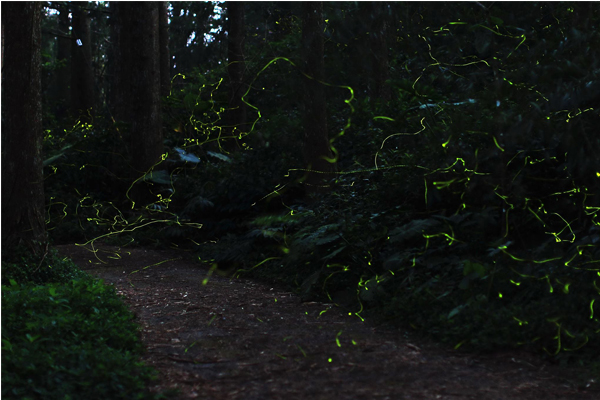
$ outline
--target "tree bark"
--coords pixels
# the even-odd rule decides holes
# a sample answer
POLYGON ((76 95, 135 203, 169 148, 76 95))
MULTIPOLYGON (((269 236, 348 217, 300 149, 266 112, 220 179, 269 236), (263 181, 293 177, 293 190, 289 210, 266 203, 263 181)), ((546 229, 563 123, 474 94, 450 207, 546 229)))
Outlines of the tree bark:
POLYGON ((246 107, 242 100, 242 98, 245 93, 245 88, 243 84, 244 78, 245 61, 244 54, 244 2, 227 2, 228 22, 228 71, 230 87, 230 94, 228 115, 227 122, 230 127, 229 132, 234 139, 234 146, 228 146, 228 149, 233 150, 239 149, 239 144, 236 139, 246 130, 246 107))
POLYGON ((81 116, 88 122, 90 122, 95 104, 94 83, 94 73, 92 63, 92 56, 90 18, 87 12, 76 4, 73 4, 72 11, 72 48, 71 91, 72 109, 81 116))
POLYGON ((332 173, 337 170, 328 135, 327 120, 327 106, 324 86, 321 82, 324 78, 324 46, 322 34, 323 30, 323 2, 303 2, 302 11, 302 51, 303 69, 305 74, 303 78, 304 90, 303 96, 304 112, 304 136, 305 158, 307 163, 308 175, 305 182, 308 186, 310 192, 321 192, 327 189, 326 182, 333 177, 332 173))
POLYGON ((8 2, 2 5, 2 25, 5 37, 2 78, 2 189, 1 193, 2 225, 2 240, 3 260, 19 245, 26 245, 34 254, 40 254, 47 243, 45 228, 42 148, 41 75, 41 28, 42 2, 8 2))
POLYGON ((135 13, 135 5, 131 2, 113 2, 110 3, 112 13, 111 16, 111 31, 112 53, 111 68, 110 68, 112 80, 110 97, 111 109, 114 120, 118 122, 128 122, 131 118, 131 102, 129 98, 131 91, 132 63, 131 22, 131 18, 135 13))
MULTIPOLYGON (((133 176, 134 180, 150 171, 155 164, 159 162, 163 151, 160 100, 160 65, 158 4, 151 2, 139 2, 130 7, 131 17, 129 18, 130 26, 128 32, 130 36, 129 41, 135 45, 130 48, 131 81, 129 101, 131 105, 130 136, 129 144, 133 176)), ((143 185, 137 185, 133 193, 135 199, 144 202, 152 200, 143 189, 143 185)))
POLYGON ((57 93, 58 101, 56 107, 57 118, 61 119, 66 116, 71 104, 70 88, 71 70, 71 43, 72 39, 68 38, 70 25, 69 16, 69 11, 68 7, 65 3, 61 3, 58 19, 58 24, 59 32, 64 35, 57 38, 57 56, 58 60, 66 62, 64 66, 57 70, 57 93))
POLYGON ((369 94, 372 100, 387 102, 391 100, 391 88, 386 82, 389 78, 389 63, 387 39, 388 31, 388 5, 384 2, 371 2, 371 17, 372 21, 369 39, 371 50, 371 59, 373 74, 372 81, 369 88, 369 94))
POLYGON ((161 96, 164 97, 169 96, 171 88, 171 60, 169 48, 169 25, 168 6, 168 2, 163 1, 159 3, 159 37, 160 59, 160 76, 161 96))

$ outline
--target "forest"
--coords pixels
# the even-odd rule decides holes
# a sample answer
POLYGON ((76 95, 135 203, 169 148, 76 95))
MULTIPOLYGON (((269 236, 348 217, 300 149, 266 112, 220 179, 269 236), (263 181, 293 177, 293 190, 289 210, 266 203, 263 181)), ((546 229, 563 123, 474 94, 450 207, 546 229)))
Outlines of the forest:
POLYGON ((178 249, 212 276, 270 282, 297 294, 302 301, 332 304, 359 320, 405 328, 455 351, 485 353, 520 348, 566 368, 583 367, 598 381, 600 366, 600 140, 600 4, 590 2, 49 2, 2 2, 2 397, 20 399, 128 399, 165 398, 146 389, 155 372, 138 359, 144 350, 134 317, 115 290, 57 253, 56 246, 74 244, 93 252, 100 244, 129 249, 178 249))

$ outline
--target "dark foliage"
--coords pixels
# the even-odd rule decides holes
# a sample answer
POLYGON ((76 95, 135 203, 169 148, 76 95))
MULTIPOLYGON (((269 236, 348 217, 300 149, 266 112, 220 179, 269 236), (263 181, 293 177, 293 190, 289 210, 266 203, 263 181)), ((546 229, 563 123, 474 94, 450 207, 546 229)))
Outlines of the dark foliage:
POLYGON ((599 207, 598 177, 600 141, 596 131, 600 108, 598 6, 593 3, 445 3, 432 7, 427 3, 390 3, 385 10, 389 19, 389 81, 393 99, 385 102, 370 97, 369 13, 358 3, 326 3, 325 8, 325 80, 330 133, 340 172, 330 179, 330 193, 310 198, 303 184, 301 104, 299 97, 302 75, 298 68, 301 32, 298 9, 293 3, 261 3, 246 8, 246 66, 249 130, 239 139, 241 150, 231 154, 223 116, 228 104, 226 66, 217 55, 223 54, 222 31, 200 45, 198 30, 187 55, 182 47, 191 29, 220 25, 206 5, 177 5, 180 16, 172 15, 172 42, 181 47, 171 93, 164 101, 165 160, 134 182, 122 174, 132 147, 114 144, 116 128, 100 116, 93 124, 66 130, 51 126, 47 138, 47 189, 50 233, 55 240, 106 239, 127 243, 193 246, 202 259, 228 273, 255 276, 287 283, 304 297, 339 303, 361 317, 370 315, 413 327, 457 347, 486 350, 527 346, 566 361, 587 362, 600 350, 598 309, 599 207), (132 204, 126 193, 144 181, 156 200, 148 204, 132 204))
POLYGON ((59 258, 53 250, 42 260, 23 254, 13 263, 2 261, 2 397, 9 399, 55 399, 78 398, 150 399, 155 398, 146 391, 146 382, 154 376, 152 370, 137 360, 143 348, 139 340, 137 326, 133 321, 133 317, 112 287, 105 285, 102 281, 94 280, 75 266, 71 261, 59 258))

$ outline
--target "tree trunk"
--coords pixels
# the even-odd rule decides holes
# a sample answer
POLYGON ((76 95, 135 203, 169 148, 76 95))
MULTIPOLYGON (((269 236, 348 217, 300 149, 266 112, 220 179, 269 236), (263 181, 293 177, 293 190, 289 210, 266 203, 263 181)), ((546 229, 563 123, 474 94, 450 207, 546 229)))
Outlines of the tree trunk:
POLYGON ((72 45, 71 95, 72 105, 72 109, 81 116, 88 122, 91 122, 95 100, 94 89, 94 73, 92 63, 92 57, 90 19, 87 11, 77 5, 72 3, 72 34, 73 38, 72 45))
POLYGON ((160 59, 160 76, 161 96, 165 97, 170 94, 171 86, 171 60, 169 48, 169 25, 168 6, 168 2, 163 1, 159 3, 159 37, 160 59))
MULTIPOLYGON (((127 8, 131 12, 130 16, 129 43, 136 44, 129 49, 130 54, 131 77, 129 101, 131 105, 130 136, 129 146, 134 180, 151 170, 154 165, 160 161, 163 150, 161 122, 160 96, 159 31, 158 3, 149 2, 139 2, 127 8)), ((133 193, 135 200, 144 201, 152 201, 144 190, 144 185, 137 185, 133 193)))
POLYGON ((309 188, 309 192, 320 192, 326 190, 326 182, 335 176, 331 173, 336 172, 336 161, 333 156, 328 136, 327 121, 327 106, 324 87, 322 83, 324 76, 324 46, 322 34, 323 30, 322 2, 303 2, 302 10, 302 56, 304 73, 307 75, 303 77, 304 91, 304 122, 304 134, 305 158, 307 163, 308 175, 305 182, 309 188))
POLYGON ((41 94, 41 28, 42 2, 8 2, 2 5, 2 25, 6 39, 4 49, 2 81, 2 188, 1 192, 2 226, 2 240, 3 260, 19 245, 25 245, 36 254, 40 254, 47 241, 45 229, 42 149, 41 94))
POLYGON ((371 2, 371 17, 372 21, 369 39, 371 50, 371 58, 373 75, 371 84, 369 86, 369 94, 372 100, 387 102, 391 100, 391 88, 386 82, 389 78, 389 63, 387 39, 388 31, 388 5, 384 2, 371 2))
POLYGON ((58 101, 56 107, 56 115, 59 120, 65 117, 71 104, 70 98, 71 60, 71 41, 68 37, 70 29, 69 11, 67 4, 61 3, 58 19, 59 34, 64 35, 57 38, 57 57, 59 61, 64 61, 65 65, 57 70, 57 93, 58 101))
POLYGON ((228 115, 227 122, 230 127, 229 133, 234 138, 234 141, 229 141, 235 145, 227 148, 233 150, 240 148, 237 139, 246 129, 246 108, 242 98, 246 91, 243 84, 245 64, 243 43, 245 39, 244 30, 244 2, 227 2, 228 21, 229 25, 228 30, 228 71, 230 87, 230 94, 228 115))
MULTIPOLYGON (((110 109, 113 117, 116 122, 124 122, 129 120, 131 115, 131 104, 129 97, 131 90, 131 64, 130 17, 135 12, 130 2, 120 2, 110 1, 111 12, 110 37, 112 43, 110 65, 110 78, 111 80, 109 97, 110 109)), ((121 135, 121 140, 126 139, 121 135)), ((119 133, 123 135, 123 131, 119 133)))

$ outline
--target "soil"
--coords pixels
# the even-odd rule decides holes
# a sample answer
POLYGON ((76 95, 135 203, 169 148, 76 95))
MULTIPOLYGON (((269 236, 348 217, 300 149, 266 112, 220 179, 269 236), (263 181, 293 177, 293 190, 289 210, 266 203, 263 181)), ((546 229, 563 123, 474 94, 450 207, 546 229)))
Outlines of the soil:
POLYGON ((94 243, 91 247, 72 245, 58 246, 59 253, 69 257, 83 269, 114 286, 134 313, 141 327, 141 337, 148 351, 142 359, 158 371, 158 380, 152 383, 152 391, 159 392, 176 389, 173 399, 286 399, 478 399, 562 399, 585 400, 600 399, 599 381, 581 379, 580 371, 561 368, 526 352, 508 351, 482 355, 459 352, 435 344, 398 328, 377 325, 368 320, 364 321, 331 304, 305 302, 289 291, 261 282, 210 275, 209 269, 181 250, 159 250, 139 248, 122 248, 94 243))

